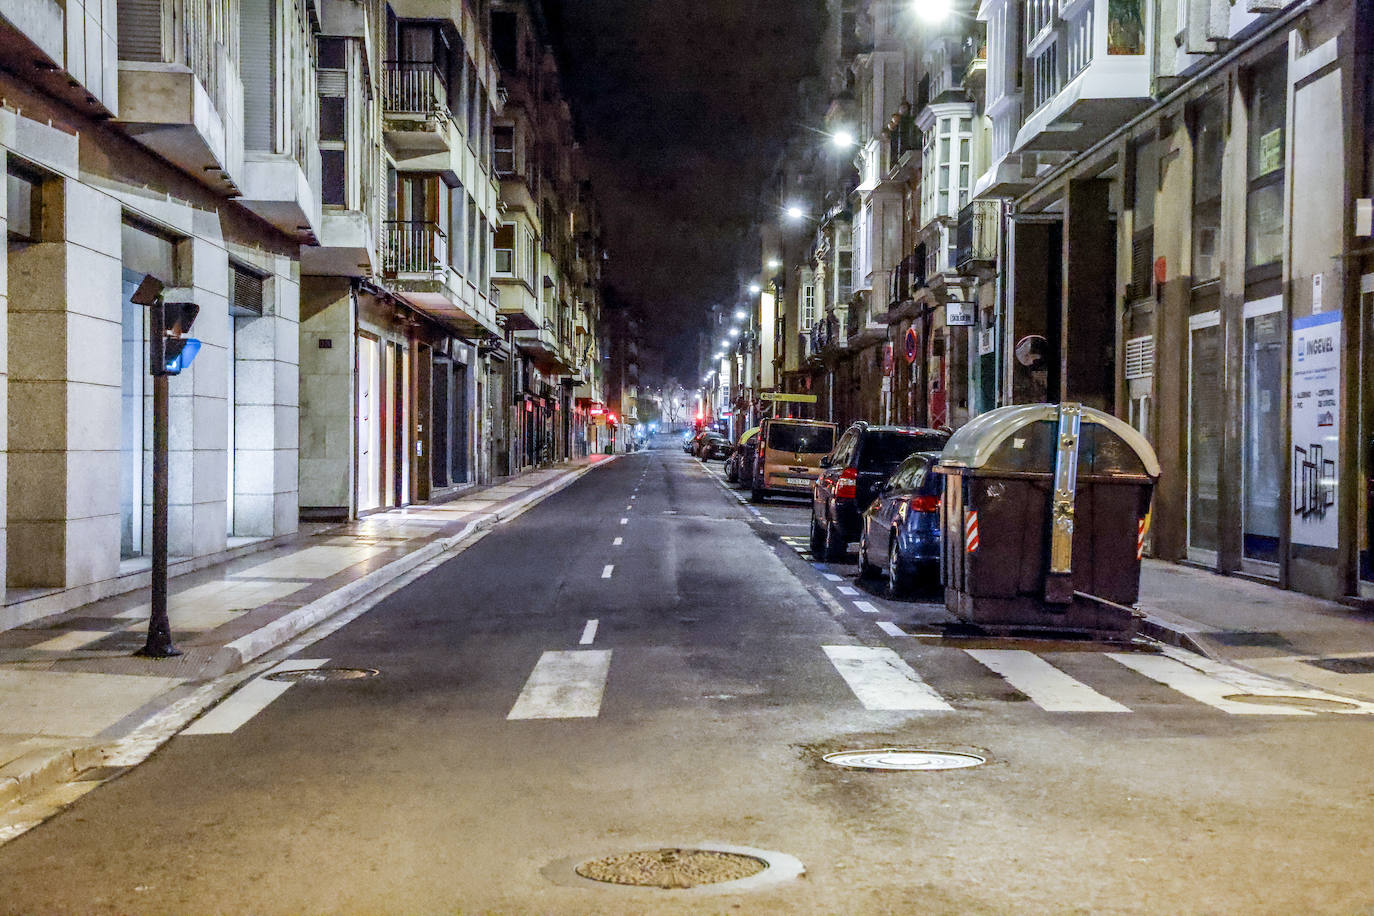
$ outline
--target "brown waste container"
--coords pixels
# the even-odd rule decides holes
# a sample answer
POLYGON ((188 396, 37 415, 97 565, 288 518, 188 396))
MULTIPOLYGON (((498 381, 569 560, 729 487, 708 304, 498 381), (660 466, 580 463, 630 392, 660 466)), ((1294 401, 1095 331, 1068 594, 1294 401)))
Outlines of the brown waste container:
POLYGON ((935 470, 947 476, 942 509, 942 574, 948 611, 984 629, 1077 631, 1116 639, 1134 635, 1139 617, 1132 608, 1138 597, 1142 547, 1148 530, 1152 491, 1160 469, 1151 445, 1134 429, 1114 416, 1075 404, 1038 404, 1003 407, 981 415, 952 435, 935 470))

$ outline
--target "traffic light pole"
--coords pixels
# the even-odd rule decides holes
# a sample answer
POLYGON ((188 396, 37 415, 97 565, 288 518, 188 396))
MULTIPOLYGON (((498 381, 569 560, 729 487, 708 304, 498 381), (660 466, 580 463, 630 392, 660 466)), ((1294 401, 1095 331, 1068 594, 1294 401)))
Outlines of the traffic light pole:
MULTIPOLYGON (((135 654, 155 658, 165 658, 183 654, 172 642, 167 605, 168 534, 168 447, 169 377, 164 374, 154 374, 153 379, 153 469, 151 609, 146 645, 135 654)), ((153 320, 152 332, 162 333, 161 321, 153 320)))

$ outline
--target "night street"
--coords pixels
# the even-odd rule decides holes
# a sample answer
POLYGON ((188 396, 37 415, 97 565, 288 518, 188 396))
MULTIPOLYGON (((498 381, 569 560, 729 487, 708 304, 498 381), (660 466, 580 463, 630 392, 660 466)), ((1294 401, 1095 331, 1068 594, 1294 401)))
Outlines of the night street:
POLYGON ((720 479, 720 465, 682 455, 675 437, 659 437, 655 448, 616 459, 509 522, 351 623, 277 666, 376 668, 374 678, 283 683, 254 678, 140 765, 100 786, 52 820, 0 848, 0 909, 7 913, 378 912, 490 913, 1359 912, 1373 894, 1374 786, 1369 775, 1370 717, 1220 701, 1217 707, 1152 678, 1131 664, 1172 660, 1155 650, 1066 641, 941 639, 942 605, 886 599, 879 585, 855 583, 853 565, 816 566, 803 551, 807 510, 801 501, 771 500, 755 514, 720 479), (671 847, 746 850, 771 862, 755 887, 671 891, 614 886, 577 877, 573 866, 596 857, 671 847), (977 754, 988 762, 968 769, 910 772, 850 770, 822 760, 828 752, 896 746, 977 754))

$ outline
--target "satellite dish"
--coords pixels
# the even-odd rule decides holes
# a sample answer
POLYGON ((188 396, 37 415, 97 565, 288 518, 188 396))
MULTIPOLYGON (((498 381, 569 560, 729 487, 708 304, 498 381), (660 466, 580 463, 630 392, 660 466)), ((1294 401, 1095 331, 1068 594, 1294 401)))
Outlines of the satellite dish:
POLYGON ((1033 370, 1044 369, 1049 350, 1049 344, 1045 337, 1038 335, 1027 335, 1019 340, 1014 349, 1015 358, 1020 364, 1033 370))

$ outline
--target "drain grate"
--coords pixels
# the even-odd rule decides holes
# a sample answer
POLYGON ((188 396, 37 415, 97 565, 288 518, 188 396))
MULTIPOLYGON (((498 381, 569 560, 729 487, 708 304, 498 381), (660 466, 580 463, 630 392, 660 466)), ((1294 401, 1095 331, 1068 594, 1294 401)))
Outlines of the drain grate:
POLYGON ((1224 697, 1226 701, 1266 706, 1277 706, 1301 709, 1312 711, 1342 711, 1359 709, 1358 704, 1336 700, 1313 697, 1284 695, 1231 694, 1224 697))
POLYGON ((1360 657, 1335 657, 1312 659, 1306 660, 1307 664, 1332 672, 1342 674, 1374 674, 1374 656, 1362 656, 1360 657))
POLYGON ((829 763, 851 768, 879 770, 906 770, 925 771, 946 770, 972 767, 986 763, 986 758, 971 753, 940 751, 912 748, 884 748, 876 749, 844 751, 824 755, 823 759, 829 763))
POLYGON ((595 881, 619 885, 671 889, 684 889, 739 880, 761 874, 768 866, 768 862, 758 857, 732 852, 704 849, 664 848, 656 850, 632 852, 610 856, 582 863, 574 869, 578 875, 595 881))
POLYGON ((377 677, 381 673, 376 668, 320 667, 311 669, 290 669, 273 672, 263 677, 268 680, 301 683, 348 680, 359 680, 377 677))

